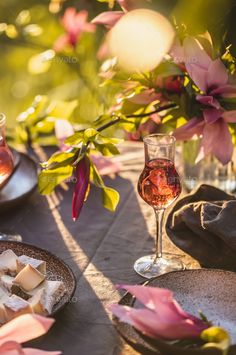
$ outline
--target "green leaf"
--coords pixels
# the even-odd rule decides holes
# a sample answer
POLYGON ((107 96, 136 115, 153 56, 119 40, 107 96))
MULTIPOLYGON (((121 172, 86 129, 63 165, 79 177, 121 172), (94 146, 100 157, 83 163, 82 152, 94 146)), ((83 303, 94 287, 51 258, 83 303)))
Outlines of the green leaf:
POLYGON ((89 141, 93 141, 95 138, 99 133, 96 129, 92 128, 89 128, 85 130, 84 133, 84 140, 86 144, 89 141))
POLYGON ((90 160, 90 181, 92 181, 97 187, 104 188, 105 186, 103 180, 98 171, 94 163, 90 160))
POLYGON ((50 116, 57 118, 61 118, 66 119, 70 118, 73 112, 77 106, 78 105, 78 101, 76 100, 72 100, 74 101, 53 101, 48 108, 47 115, 50 116))
POLYGON ((72 145, 70 146, 77 145, 82 142, 84 141, 84 131, 79 131, 81 132, 77 132, 70 136, 65 139, 64 143, 67 145, 72 145))
POLYGON ((119 194, 117 191, 109 187, 104 187, 103 190, 103 203, 104 207, 111 211, 115 211, 120 199, 119 194))
POLYGON ((113 119, 112 118, 110 115, 103 115, 99 116, 93 123, 95 126, 100 126, 109 122, 113 119))
POLYGON ((123 139, 116 138, 106 137, 100 134, 99 134, 96 139, 96 143, 101 144, 118 144, 124 141, 123 139))
POLYGON ((119 202, 119 193, 115 190, 109 187, 106 187, 96 167, 92 161, 90 159, 90 180, 98 187, 102 189, 103 203, 104 207, 111 211, 115 211, 116 208, 119 202))
POLYGON ((69 165, 50 170, 44 170, 39 174, 38 181, 38 188, 40 193, 44 195, 52 193, 56 186, 71 176, 73 172, 73 167, 69 165))
POLYGON ((28 126, 33 125, 38 121, 39 117, 40 117, 44 116, 44 112, 48 103, 48 98, 47 96, 37 95, 34 99, 31 106, 25 111, 21 113, 17 116, 17 121, 21 124, 27 124, 28 126))
POLYGON ((231 342, 231 340, 229 334, 222 328, 213 326, 205 330, 201 333, 201 339, 205 341, 207 343, 202 347, 205 348, 214 348, 218 349, 222 351, 222 355, 226 355, 228 352, 231 342))
POLYGON ((110 143, 104 144, 99 144, 95 142, 94 143, 94 144, 97 150, 103 154, 105 156, 109 156, 118 155, 120 153, 116 146, 115 145, 110 143))
POLYGON ((66 166, 72 163, 75 157, 75 152, 76 154, 77 150, 72 151, 74 152, 57 152, 52 155, 47 162, 45 162, 41 164, 43 167, 44 168, 54 169, 54 166, 58 167, 61 166, 66 166))
POLYGON ((49 117, 44 120, 41 121, 36 124, 36 128, 38 133, 44 134, 48 134, 53 132, 54 130, 55 124, 55 120, 49 117))

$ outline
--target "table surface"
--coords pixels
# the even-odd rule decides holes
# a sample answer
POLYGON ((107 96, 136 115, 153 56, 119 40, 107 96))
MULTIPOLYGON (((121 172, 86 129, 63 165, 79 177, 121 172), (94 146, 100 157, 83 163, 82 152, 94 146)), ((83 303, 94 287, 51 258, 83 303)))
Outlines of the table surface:
MULTIPOLYGON (((77 288, 72 302, 56 316, 56 323, 46 336, 32 342, 31 345, 46 350, 61 350, 64 355, 113 355, 123 354, 132 355, 137 353, 121 341, 114 328, 107 307, 110 303, 117 302, 123 293, 114 289, 114 284, 125 283, 135 284, 145 280, 133 271, 133 265, 136 259, 154 250, 155 224, 153 210, 137 195, 136 188, 137 180, 143 165, 143 148, 142 144, 127 143, 122 146, 122 155, 116 158, 121 162, 121 171, 118 177, 105 177, 105 183, 109 186, 116 188, 120 194, 120 203, 115 213, 111 213, 103 208, 101 201, 101 194, 100 190, 92 186, 90 195, 82 210, 78 222, 73 222, 71 218, 71 200, 73 189, 65 185, 50 196, 41 196, 36 192, 26 203, 10 213, 0 216, 0 229, 7 229, 21 234, 24 242, 33 244, 51 251, 65 261, 73 270, 77 280, 77 288)), ((198 267, 198 263, 178 249, 165 237, 164 242, 165 250, 180 255, 188 268, 198 267)), ((43 161, 45 152, 38 148, 37 153, 43 161)))

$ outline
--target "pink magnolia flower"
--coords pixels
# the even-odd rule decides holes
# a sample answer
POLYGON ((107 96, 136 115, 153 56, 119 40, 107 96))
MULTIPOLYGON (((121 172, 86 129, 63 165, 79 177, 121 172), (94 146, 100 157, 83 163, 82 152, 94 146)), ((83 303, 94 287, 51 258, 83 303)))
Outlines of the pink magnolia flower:
POLYGON ((125 12, 130 11, 136 8, 137 8, 137 0, 117 0, 123 11, 107 11, 102 13, 97 16, 91 21, 94 24, 99 25, 103 25, 108 29, 112 28, 125 13, 125 12))
POLYGON ((71 7, 66 10, 61 22, 67 33, 58 38, 54 45, 54 51, 58 52, 62 51, 66 46, 70 46, 75 48, 77 43, 80 39, 83 32, 94 32, 96 27, 94 24, 87 22, 88 14, 87 10, 83 10, 76 13, 76 9, 71 7))
POLYGON ((109 310, 123 322, 130 324, 143 333, 151 337, 168 340, 185 339, 199 337, 202 331, 210 327, 206 322, 205 322, 192 315, 185 312, 173 297, 173 293, 169 290, 155 287, 121 285, 117 287, 125 289, 137 298, 137 300, 141 302, 144 307, 142 308, 135 308, 114 304, 110 305, 109 310))
POLYGON ((220 59, 212 60, 202 47, 199 41, 190 37, 184 40, 183 47, 183 56, 186 68, 191 78, 202 92, 196 97, 197 101, 203 105, 202 116, 201 118, 194 117, 186 124, 175 130, 174 134, 177 139, 191 139, 196 133, 198 136, 202 135, 201 147, 197 159, 196 163, 205 156, 210 153, 214 154, 222 164, 227 164, 231 159, 233 151, 233 147, 232 138, 227 124, 231 122, 236 122, 236 111, 226 111, 222 106, 220 102, 220 98, 236 96, 236 87, 230 84, 227 70, 220 59))
POLYGON ((38 315, 32 314, 25 314, 27 315, 22 315, 16 318, 4 325, 0 329, 0 354, 8 355, 15 355, 19 354, 24 355, 58 355, 62 352, 54 351, 43 351, 38 349, 28 348, 22 348, 20 344, 36 338, 41 336, 46 333, 50 329, 54 322, 54 319, 46 318, 38 315))

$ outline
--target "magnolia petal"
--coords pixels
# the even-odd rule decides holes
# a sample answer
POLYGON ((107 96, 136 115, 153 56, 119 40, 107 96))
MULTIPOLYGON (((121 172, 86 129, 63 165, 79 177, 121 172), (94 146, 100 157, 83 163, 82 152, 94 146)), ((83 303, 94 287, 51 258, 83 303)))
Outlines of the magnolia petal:
POLYGON ((169 53, 175 63, 178 64, 186 62, 185 57, 184 47, 181 45, 180 41, 176 36, 176 38, 171 49, 169 53))
POLYGON ((236 95, 236 86, 232 85, 224 85, 212 90, 211 91, 211 95, 219 95, 223 97, 235 97, 236 95))
POLYGON ((193 65, 197 67, 206 71, 208 70, 209 66, 212 61, 209 55, 207 54, 198 40, 192 37, 186 37, 183 42, 184 52, 185 62, 186 66, 189 65, 193 65))
POLYGON ((46 351, 38 349, 30 348, 26 348, 22 349, 24 350, 24 355, 59 355, 63 353, 59 351, 46 351))
POLYGON ((112 28, 119 20, 124 14, 124 12, 122 11, 106 11, 108 12, 104 12, 95 17, 91 22, 93 24, 99 25, 103 25, 107 27, 108 28, 112 28))
POLYGON ((77 164, 76 169, 76 181, 74 189, 74 191, 72 199, 72 217, 74 221, 78 218, 82 208, 85 199, 89 184, 90 164, 88 159, 89 158, 85 157, 77 164))
POLYGON ((217 121, 222 115, 222 110, 219 110, 214 108, 210 108, 208 109, 204 109, 203 112, 204 119, 206 123, 211 124, 217 121))
POLYGON ((207 84, 208 88, 217 87, 219 87, 227 84, 228 80, 228 73, 226 68, 223 63, 220 59, 216 59, 210 63, 208 70, 207 80, 207 84))
POLYGON ((9 354, 10 355, 24 355, 25 353, 22 348, 20 344, 18 342, 12 341, 8 341, 4 343, 0 346, 0 354, 5 355, 9 354))
POLYGON ((224 114, 223 112, 222 117, 225 119, 223 120, 229 123, 235 123, 236 121, 236 110, 233 110, 229 111, 224 111, 224 114))
POLYGON ((184 317, 188 317, 186 313, 180 309, 180 315, 179 312, 179 308, 174 304, 173 306, 173 294, 170 290, 160 288, 135 285, 136 286, 128 285, 119 285, 118 287, 126 290, 136 297, 144 306, 151 310, 156 312, 158 319, 167 319, 167 321, 175 321, 184 317))
POLYGON ((53 46, 54 51, 57 53, 62 51, 66 46, 70 44, 70 39, 68 35, 66 34, 61 36, 56 40, 56 41, 53 46))
POLYGON ((129 324, 133 326, 140 331, 145 334, 155 338, 159 338, 169 340, 180 339, 184 339, 196 337, 200 335, 203 330, 207 328, 205 324, 201 327, 195 325, 193 321, 188 319, 180 320, 175 322, 161 321, 160 322, 155 312, 145 309, 137 309, 126 306, 122 306, 117 304, 112 304, 109 308, 115 316, 117 316, 121 321, 129 324))
POLYGON ((153 89, 148 89, 139 94, 137 94, 130 98, 129 101, 134 103, 137 104, 143 105, 147 105, 155 101, 159 101, 161 98, 161 94, 155 93, 153 89))
POLYGON ((38 337, 46 333, 50 329, 54 322, 54 319, 48 318, 33 314, 26 314, 16 318, 4 325, 0 329, 0 347, 4 343, 8 341, 15 341, 19 343, 23 343, 30 340, 38 337))
POLYGON ((82 10, 76 14, 75 20, 73 26, 73 31, 76 31, 74 32, 79 33, 83 31, 90 32, 94 32, 96 29, 96 25, 89 22, 87 22, 88 16, 88 11, 84 10, 82 10))
POLYGON ((136 8, 135 4, 137 3, 137 0, 117 0, 117 1, 124 11, 130 11, 136 8))
POLYGON ((62 16, 61 22, 64 28, 69 32, 73 29, 73 25, 76 17, 76 9, 73 7, 68 7, 65 12, 63 18, 62 16))
POLYGON ((197 95, 196 97, 197 101, 205 105, 211 106, 217 109, 219 109, 221 107, 219 102, 212 96, 206 95, 197 95))
POLYGON ((191 319, 201 323, 201 320, 185 312, 180 306, 177 301, 173 299, 173 294, 170 290, 162 288, 142 286, 138 285, 119 285, 116 287, 121 288, 126 290, 136 297, 137 300, 139 301, 148 309, 155 312, 156 317, 159 322, 169 322, 167 323, 177 322, 181 321, 185 319, 191 319))
POLYGON ((200 136, 202 133, 204 124, 204 120, 200 119, 195 117, 182 126, 176 129, 173 133, 177 140, 186 140, 190 139, 195 135, 196 135, 200 136))
POLYGON ((186 68, 190 76, 195 84, 199 89, 205 93, 207 92, 207 71, 196 65, 186 63, 186 68))
POLYGON ((201 144, 203 148, 204 154, 206 155, 211 152, 223 165, 228 164, 231 159, 233 152, 233 146, 232 139, 227 123, 222 119, 220 119, 215 122, 211 124, 205 124, 203 131, 203 136, 201 144))

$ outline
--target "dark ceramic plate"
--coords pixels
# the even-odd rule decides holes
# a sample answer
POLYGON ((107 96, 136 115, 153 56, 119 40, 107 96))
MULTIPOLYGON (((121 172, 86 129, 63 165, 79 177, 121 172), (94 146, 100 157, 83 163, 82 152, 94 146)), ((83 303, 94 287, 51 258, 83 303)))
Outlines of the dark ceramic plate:
POLYGON ((0 191, 0 213, 6 212, 9 209, 15 207, 26 200, 31 194, 35 189, 37 185, 37 166, 35 162, 27 155, 22 153, 14 154, 15 165, 15 169, 13 173, 9 179, 6 184, 0 191))
MULTIPOLYGON (((162 275, 145 283, 152 286, 167 288, 173 291, 176 299, 185 311, 198 316, 199 309, 216 325, 224 327, 230 334, 232 339, 232 343, 236 345, 236 273, 222 270, 206 269, 200 269, 198 270, 189 270, 173 272, 162 275)), ((221 354, 218 350, 187 349, 185 350, 176 346, 170 345, 163 341, 155 341, 154 345, 151 339, 143 336, 134 330, 132 326, 122 323, 115 317, 113 318, 116 328, 119 333, 134 349, 143 354, 157 354, 184 355, 217 355, 221 354)), ((127 305, 135 307, 136 300, 128 293, 120 300, 120 304, 127 305)), ((236 346, 234 345, 229 353, 231 355, 236 355, 236 346)))
POLYGON ((50 315, 51 316, 59 311, 68 303, 69 303, 74 294, 76 287, 76 280, 74 275, 72 271, 69 266, 56 256, 48 251, 32 245, 18 242, 0 241, 0 253, 8 249, 12 249, 17 256, 24 255, 46 261, 47 269, 46 279, 51 280, 55 280, 62 281, 65 285, 67 292, 56 305, 54 305, 52 312, 50 315))

